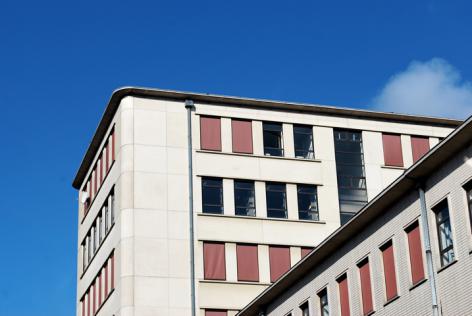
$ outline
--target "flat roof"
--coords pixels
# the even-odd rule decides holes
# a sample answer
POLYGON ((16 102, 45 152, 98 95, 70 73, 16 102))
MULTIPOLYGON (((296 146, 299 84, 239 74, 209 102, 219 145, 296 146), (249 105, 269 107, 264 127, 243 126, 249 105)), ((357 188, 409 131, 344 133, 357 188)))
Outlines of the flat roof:
POLYGON ((418 123, 449 127, 455 127, 463 122, 459 120, 425 116, 419 116, 395 113, 338 107, 316 104, 300 103, 229 96, 188 92, 150 88, 130 87, 124 87, 115 90, 112 94, 89 146, 83 158, 72 184, 74 188, 79 189, 91 165, 109 125, 111 122, 122 99, 127 96, 184 101, 188 99, 195 101, 218 105, 245 106, 255 108, 262 108, 275 110, 299 112, 312 113, 349 117, 366 118, 392 121, 408 123, 418 123))
POLYGON ((437 170, 461 150, 472 144, 472 115, 460 126, 406 171, 365 206, 348 222, 334 232, 322 242, 310 254, 306 256, 274 283, 259 295, 236 315, 240 316, 255 315, 266 307, 272 301, 305 276, 317 265, 321 263, 338 250, 345 243, 352 239, 377 217, 384 215, 386 209, 427 179, 430 174, 437 170))

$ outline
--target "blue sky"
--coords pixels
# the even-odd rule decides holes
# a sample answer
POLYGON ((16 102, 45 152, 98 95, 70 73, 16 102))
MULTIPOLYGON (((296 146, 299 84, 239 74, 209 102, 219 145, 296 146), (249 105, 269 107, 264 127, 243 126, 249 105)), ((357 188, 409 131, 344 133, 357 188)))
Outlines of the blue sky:
POLYGON ((4 0, 0 6, 0 104, 2 116, 0 131, 2 138, 0 164, 3 168, 0 178, 0 234, 0 316, 47 315, 73 315, 75 305, 77 200, 71 182, 112 91, 120 86, 133 85, 211 93, 377 109, 407 111, 433 115, 464 117, 471 113, 472 49, 472 5, 466 1, 206 1, 181 2, 140 1, 128 2, 96 1, 92 2, 38 1, 33 2, 4 0))

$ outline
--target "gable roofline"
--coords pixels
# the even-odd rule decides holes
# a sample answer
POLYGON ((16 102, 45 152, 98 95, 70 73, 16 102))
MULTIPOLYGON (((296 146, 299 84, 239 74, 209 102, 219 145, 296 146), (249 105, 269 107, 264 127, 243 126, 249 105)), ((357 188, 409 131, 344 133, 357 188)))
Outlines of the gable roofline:
POLYGON ((340 227, 330 235, 322 242, 315 249, 296 264, 279 279, 260 294, 237 314, 238 316, 257 315, 262 310, 274 299, 285 292, 285 290, 303 278, 311 269, 334 253, 346 242, 350 240, 376 218, 384 214, 385 210, 392 205, 402 197, 420 184, 433 172, 439 168, 459 151, 472 144, 472 115, 462 124, 424 156, 408 169, 396 180, 381 192, 370 202, 366 205, 349 221, 345 225, 340 227))
POLYGON ((91 165, 98 150, 102 140, 117 110, 122 99, 127 96, 183 101, 190 99, 197 102, 201 102, 218 105, 244 106, 276 110, 341 116, 393 121, 416 124, 420 123, 448 127, 456 127, 463 121, 452 119, 412 115, 356 109, 304 103, 288 102, 262 99, 248 98, 178 91, 148 88, 132 87, 123 87, 114 91, 111 96, 90 144, 84 156, 72 183, 73 188, 79 189, 91 165))

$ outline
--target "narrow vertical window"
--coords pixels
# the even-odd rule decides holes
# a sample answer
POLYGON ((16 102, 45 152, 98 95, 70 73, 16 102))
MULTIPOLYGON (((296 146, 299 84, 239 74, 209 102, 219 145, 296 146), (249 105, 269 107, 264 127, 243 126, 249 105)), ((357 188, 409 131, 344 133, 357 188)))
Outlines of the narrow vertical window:
POLYGON ((254 181, 249 181, 235 180, 234 183, 235 215, 248 216, 256 216, 255 201, 255 188, 254 181))
POLYGON ((105 218, 104 221, 105 219, 105 234, 107 234, 109 230, 109 209, 108 205, 105 205, 103 209, 105 218))
POLYGON ((259 282, 258 256, 258 245, 248 245, 236 244, 237 262, 237 269, 238 281, 242 281, 259 282))
POLYGON ((362 260, 358 265, 359 273, 361 288, 361 294, 363 311, 363 315, 368 315, 373 312, 373 307, 372 292, 369 261, 367 257, 366 259, 362 260))
POLYGON ((429 151, 430 147, 429 142, 429 137, 411 136, 411 142, 413 158, 413 162, 417 161, 421 158, 429 151))
POLYGON ((83 297, 81 301, 81 304, 82 316, 86 316, 85 300, 85 297, 83 297))
POLYGON ((301 258, 303 258, 315 249, 312 247, 301 247, 301 258))
POLYGON ((82 257, 83 263, 83 271, 85 271, 85 269, 87 266, 87 253, 86 244, 85 240, 82 244, 82 253, 83 259, 82 257))
POLYGON ((102 302, 102 275, 101 270, 98 275, 98 306, 101 306, 102 302))
POLYGON ((91 313, 91 304, 90 300, 91 302, 90 293, 90 289, 88 289, 86 294, 87 306, 87 315, 89 316, 93 315, 91 313))
POLYGON ((95 197, 99 189, 98 187, 97 174, 97 170, 96 165, 93 171, 94 185, 94 195, 95 197))
POLYGON ((114 224, 115 220, 115 200, 114 191, 112 191, 110 197, 109 196, 110 212, 110 221, 111 225, 110 226, 114 224))
POLYGON ((104 179, 103 164, 103 158, 104 157, 100 156, 99 161, 99 165, 98 169, 99 167, 100 178, 99 176, 100 181, 100 185, 102 184, 104 179))
POLYGON ((252 122, 245 120, 232 119, 232 148, 234 153, 238 153, 253 154, 252 128, 252 122))
POLYGON ((92 308, 93 314, 91 315, 95 315, 96 309, 96 294, 95 283, 93 283, 91 288, 92 292, 91 290, 92 296, 92 308))
POLYGON ((416 222, 410 225, 405 231, 407 235, 408 243, 410 264, 411 276, 412 284, 414 285, 423 280, 425 276, 423 262, 421 241, 419 225, 418 220, 416 222))
POLYGON ((222 179, 216 178, 202 178, 202 209, 203 213, 223 214, 223 186, 222 179))
POLYGON ((87 253, 88 251, 87 256, 88 256, 87 260, 90 264, 90 262, 92 255, 92 248, 93 246, 91 244, 91 237, 90 232, 87 236, 87 242, 86 240, 87 246, 87 253))
POLYGON ((438 235, 438 240, 439 250, 441 262, 441 266, 444 266, 454 261, 455 259, 455 255, 453 246, 453 242, 451 224, 449 215, 449 211, 447 199, 445 199, 432 209, 436 216, 436 227, 438 235))
POLYGON ((317 198, 317 190, 316 186, 312 185, 297 185, 298 212, 300 220, 305 220, 318 221, 319 219, 318 203, 317 198))
POLYGON ((384 163, 387 167, 388 166, 404 167, 403 161, 401 141, 401 136, 394 134, 387 134, 383 133, 382 136, 383 143, 384 163))
POLYGON ((386 300, 389 301, 397 297, 397 291, 396 272, 395 265, 393 244, 391 240, 390 240, 381 247, 380 249, 382 253, 383 265, 385 285, 386 296, 386 300))
POLYGON ((98 218, 99 235, 100 241, 100 245, 103 240, 104 236, 103 227, 103 220, 101 214, 98 218))
POLYGON ((209 309, 205 310, 205 316, 227 316, 227 311, 225 310, 207 310, 209 309))
POLYGON ((304 316, 308 316, 310 315, 309 308, 309 304, 307 300, 306 302, 304 302, 301 306, 300 304, 301 315, 304 316))
POLYGON ((287 218, 287 213, 286 190, 286 185, 281 183, 277 183, 267 182, 266 185, 266 198, 267 212, 267 216, 271 218, 287 218))
POLYGON ((350 309, 349 292, 347 274, 345 274, 340 277, 337 280, 339 292, 340 306, 340 315, 343 316, 350 316, 350 309))
POLYGON ((263 122, 263 134, 264 150, 264 154, 268 156, 284 156, 283 149, 282 126, 282 124, 278 123, 273 123, 263 122))
POLYGON ((278 278, 290 269, 290 248, 283 246, 269 246, 269 256, 270 272, 270 276, 271 282, 275 282, 278 278))
POLYGON ((115 289, 114 288, 114 273, 115 275, 114 269, 115 271, 114 262, 114 252, 111 256, 110 260, 111 270, 111 290, 115 289))
POLYGON ((111 154, 112 162, 116 161, 115 160, 115 133, 114 128, 111 132, 111 154))
POLYGON ((108 173, 109 169, 109 144, 107 140, 107 143, 105 145, 105 165, 106 173, 108 173))
POLYGON ((204 255, 203 253, 204 265, 204 278, 207 280, 226 280, 225 253, 225 244, 223 243, 204 242, 203 247, 204 255))
POLYGON ((294 137, 295 157, 299 158, 310 159, 314 159, 313 131, 312 126, 302 125, 294 125, 293 128, 294 137))
POLYGON ((472 230, 472 181, 469 181, 464 187, 464 188, 466 192, 466 197, 468 206, 469 214, 469 219, 471 228, 472 230))
POLYGON ((210 117, 200 116, 200 137, 201 149, 217 151, 221 151, 221 121, 219 117, 210 117))
POLYGON ((329 304, 328 297, 327 288, 325 288, 318 293, 319 302, 320 306, 320 316, 329 316, 329 304))
POLYGON ((104 272, 105 277, 104 282, 104 297, 107 298, 109 293, 108 290, 109 289, 108 284, 108 269, 107 262, 104 267, 102 269, 104 272))

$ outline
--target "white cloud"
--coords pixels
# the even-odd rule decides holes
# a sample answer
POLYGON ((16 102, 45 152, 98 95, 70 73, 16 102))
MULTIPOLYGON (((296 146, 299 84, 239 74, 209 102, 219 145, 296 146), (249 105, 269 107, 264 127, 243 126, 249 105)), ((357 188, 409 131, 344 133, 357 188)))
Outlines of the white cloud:
POLYGON ((385 86, 381 91, 373 100, 373 107, 378 110, 392 112, 465 119, 472 114, 472 83, 463 80, 458 70, 446 61, 439 58, 434 58, 425 62, 414 61, 403 71, 391 77, 385 86))

